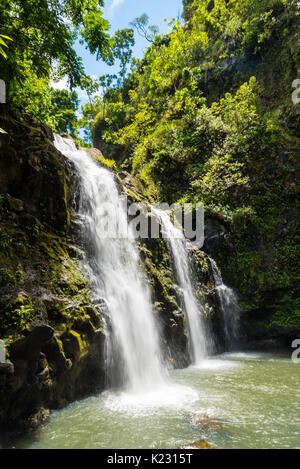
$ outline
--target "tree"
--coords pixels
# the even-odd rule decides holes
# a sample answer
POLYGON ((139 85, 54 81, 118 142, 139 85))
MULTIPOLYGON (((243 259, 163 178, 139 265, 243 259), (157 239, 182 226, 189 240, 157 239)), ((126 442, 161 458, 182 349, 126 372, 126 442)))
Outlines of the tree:
POLYGON ((37 78, 32 75, 31 79, 27 80, 17 94, 13 96, 12 103, 15 108, 19 108, 35 119, 48 125, 57 133, 68 133, 75 137, 77 136, 77 132, 79 125, 77 114, 79 103, 78 97, 76 91, 69 91, 65 89, 55 89, 49 85, 49 80, 45 78, 37 78))
POLYGON ((148 15, 144 13, 140 17, 136 17, 130 24, 136 29, 139 35, 147 40, 147 41, 152 43, 155 36, 156 35, 158 34, 159 30, 157 26, 156 25, 148 26, 149 20, 149 19, 148 15))
POLYGON ((187 21, 192 17, 193 12, 192 5, 194 1, 195 0, 183 0, 183 11, 182 16, 186 22, 187 21))
POLYGON ((78 95, 75 91, 61 90, 54 90, 52 87, 51 92, 51 98, 53 109, 53 114, 56 120, 56 124, 54 130, 59 133, 68 133, 75 137, 77 134, 77 130, 79 125, 76 113, 78 111, 79 105, 78 95))
MULTIPOLYGON (((10 94, 15 92, 18 85, 34 74, 39 78, 49 76, 51 69, 55 66, 57 72, 60 76, 67 75, 69 79, 71 88, 79 84, 83 73, 83 66, 73 47, 75 41, 79 36, 85 41, 90 51, 105 60, 109 58, 111 45, 108 33, 109 25, 102 15, 103 0, 53 0, 49 1, 43 0, 0 0, 0 34, 12 39, 7 56, 3 55, 3 47, 0 56, 0 62, 1 78, 6 81, 10 94)), ((1 45, 5 46, 2 39, 1 45)))
POLYGON ((80 127, 84 129, 85 139, 88 143, 92 142, 92 132, 94 121, 96 117, 101 111, 104 116, 104 104, 100 96, 95 96, 92 101, 85 104, 81 108, 81 112, 80 127))
POLYGON ((124 29, 122 30, 118 30, 115 34, 112 40, 114 57, 120 60, 120 64, 121 68, 120 73, 121 81, 124 81, 125 77, 126 77, 127 67, 131 60, 132 56, 132 48, 135 44, 134 35, 134 31, 131 29, 124 29))

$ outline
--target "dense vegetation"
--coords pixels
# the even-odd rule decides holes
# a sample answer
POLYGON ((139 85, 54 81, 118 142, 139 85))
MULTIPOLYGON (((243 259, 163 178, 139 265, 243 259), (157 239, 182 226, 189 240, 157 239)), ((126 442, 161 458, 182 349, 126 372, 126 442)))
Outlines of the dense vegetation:
POLYGON ((107 20, 103 18, 104 0, 54 0, 50 1, 38 0, 0 0, 0 61, 1 79, 6 82, 7 99, 12 107, 48 125, 55 131, 60 133, 67 132, 76 137, 81 126, 85 126, 85 120, 81 121, 78 111, 79 107, 78 96, 74 88, 84 89, 89 97, 98 90, 103 80, 94 80, 85 73, 81 57, 75 51, 76 40, 85 45, 93 55, 111 65, 116 60, 120 60, 120 76, 126 75, 126 68, 132 54, 131 48, 134 44, 133 29, 118 30, 112 38, 108 33, 110 26, 107 20), (55 89, 54 83, 61 79, 65 79, 67 89, 55 89))
POLYGON ((297 107, 292 101, 292 83, 300 66, 300 44, 299 40, 300 12, 298 2, 279 0, 195 0, 184 2, 184 23, 173 21, 169 34, 163 37, 156 35, 142 60, 135 63, 132 73, 124 81, 122 86, 110 87, 98 107, 93 127, 94 143, 109 157, 117 160, 118 164, 139 176, 147 189, 148 195, 158 200, 170 202, 204 202, 208 225, 225 227, 225 235, 213 249, 228 281, 237 288, 241 296, 243 309, 252 312, 250 316, 270 325, 299 326, 299 165, 299 143, 300 121, 297 107))
POLYGON ((170 21, 170 34, 162 36, 154 25, 149 27, 147 15, 136 18, 131 25, 148 40, 149 46, 142 60, 132 59, 133 30, 129 28, 108 36, 109 25, 102 15, 103 2, 94 0, 15 1, 1 0, 0 21, 0 49, 1 75, 7 82, 10 105, 49 125, 53 130, 78 136, 79 127, 84 127, 87 135, 106 157, 116 161, 118 168, 132 172, 145 186, 145 194, 153 200, 172 202, 203 202, 205 206, 207 227, 225 233, 211 249, 220 264, 226 280, 238 290, 244 311, 268 325, 299 326, 299 140, 300 124, 299 109, 292 101, 293 83, 300 67, 300 10, 297 0, 183 0, 183 19, 170 21), (108 75, 93 80, 85 74, 82 62, 73 48, 78 37, 100 59, 112 64, 117 59, 120 64, 120 76, 108 75), (67 76, 72 90, 54 90, 51 80, 67 76), (91 100, 78 112, 79 106, 76 85, 86 90, 91 100), (131 73, 126 73, 131 60, 131 73))

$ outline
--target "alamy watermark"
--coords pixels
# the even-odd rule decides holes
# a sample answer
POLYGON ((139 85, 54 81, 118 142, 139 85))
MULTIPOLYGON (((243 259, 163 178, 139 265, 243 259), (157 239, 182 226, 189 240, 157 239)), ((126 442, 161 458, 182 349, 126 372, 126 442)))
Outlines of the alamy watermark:
MULTIPOLYGON (((300 78, 296 79, 292 82, 292 88, 294 88, 294 90, 292 94, 292 101, 295 106, 298 106, 300 102, 300 78)), ((300 109, 298 107, 297 112, 298 113, 300 113, 300 109)))
POLYGON ((297 364, 299 364, 300 362, 300 339, 295 339, 292 343, 291 347, 295 349, 295 350, 292 354, 292 361, 297 364))
POLYGON ((0 340, 0 365, 2 362, 2 364, 6 362, 6 351, 5 342, 2 340, 0 340))
POLYGON ((6 102, 6 85, 4 80, 0 79, 0 104, 5 104, 6 102))
POLYGON ((102 203, 99 208, 100 212, 101 226, 97 227, 98 236, 102 238, 117 239, 131 238, 136 240, 143 239, 150 239, 167 238, 179 239, 184 237, 190 241, 194 247, 201 248, 204 243, 204 208, 203 204, 176 204, 170 205, 165 203, 158 205, 147 206, 141 203, 130 203, 127 196, 121 197, 120 204, 124 206, 116 213, 116 208, 114 204, 110 202, 102 203), (122 214, 127 214, 127 219, 122 218, 122 214))

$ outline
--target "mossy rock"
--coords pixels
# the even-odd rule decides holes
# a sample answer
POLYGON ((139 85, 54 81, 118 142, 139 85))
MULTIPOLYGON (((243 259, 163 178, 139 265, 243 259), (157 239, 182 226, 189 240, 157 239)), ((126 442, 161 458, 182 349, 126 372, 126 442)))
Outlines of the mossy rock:
POLYGON ((204 440, 201 440, 196 442, 182 446, 178 449, 192 449, 205 450, 209 450, 216 449, 216 448, 212 446, 204 440))
POLYGON ((70 358, 72 362, 78 361, 85 356, 88 352, 87 344, 84 338, 77 332, 71 329, 63 334, 60 338, 62 342, 65 355, 70 358))

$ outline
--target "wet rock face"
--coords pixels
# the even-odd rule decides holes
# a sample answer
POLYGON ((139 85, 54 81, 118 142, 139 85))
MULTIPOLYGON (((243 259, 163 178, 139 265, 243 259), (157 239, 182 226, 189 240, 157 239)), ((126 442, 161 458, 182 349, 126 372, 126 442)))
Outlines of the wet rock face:
POLYGON ((9 116, 4 124, 8 135, 1 135, 0 148, 0 337, 6 344, 7 361, 0 364, 0 432, 2 436, 6 433, 14 434, 35 428, 49 415, 49 409, 60 408, 77 398, 87 395, 104 388, 104 335, 101 316, 90 300, 88 285, 81 270, 80 260, 82 255, 77 243, 70 217, 74 186, 74 177, 65 159, 54 147, 52 132, 46 127, 25 119, 9 116))
POLYGON ((70 223, 69 205, 73 192, 72 174, 63 157, 56 150, 53 144, 53 135, 50 129, 34 122, 9 118, 5 122, 6 134, 0 134, 0 193, 7 194, 7 201, 11 209, 18 212, 24 212, 36 217, 42 222, 48 222, 59 231, 65 230, 70 223))
POLYGON ((17 360, 35 361, 38 360, 42 348, 44 344, 48 342, 52 337, 54 333, 54 329, 46 324, 41 323, 39 324, 30 326, 27 335, 12 343, 10 349, 10 355, 12 359, 17 360))
MULTIPOLYGON (((1 404, 0 419, 2 431, 15 433, 36 428, 45 418, 49 413, 48 409, 60 408, 77 398, 88 394, 104 386, 102 361, 104 341, 104 333, 100 330, 93 330, 93 334, 89 338, 85 332, 70 330, 62 335, 47 325, 41 324, 34 327, 25 336, 14 342, 10 349, 10 361, 0 368, 0 400, 1 404), (70 336, 73 340, 67 340, 70 336)), ((89 324, 88 320, 82 326, 89 324)))
POLYGON ((204 316, 204 325, 209 338, 207 345, 209 354, 221 353, 225 351, 224 332, 223 330, 222 315, 219 305, 213 275, 208 257, 204 252, 190 246, 189 251, 192 265, 195 289, 195 293, 199 303, 202 305, 202 309, 204 316))
POLYGON ((204 251, 213 256, 215 252, 219 250, 223 246, 224 242, 224 236, 226 233, 226 229, 225 225, 218 220, 214 218, 205 218, 205 237, 204 248, 203 246, 204 251))
POLYGON ((186 332, 185 315, 179 304, 179 298, 175 287, 176 281, 165 241, 161 239, 147 239, 140 243, 140 250, 144 268, 149 282, 152 293, 152 297, 155 309, 160 326, 162 341, 162 350, 164 351, 165 359, 171 367, 186 367, 189 363, 187 337, 186 332))

